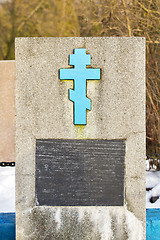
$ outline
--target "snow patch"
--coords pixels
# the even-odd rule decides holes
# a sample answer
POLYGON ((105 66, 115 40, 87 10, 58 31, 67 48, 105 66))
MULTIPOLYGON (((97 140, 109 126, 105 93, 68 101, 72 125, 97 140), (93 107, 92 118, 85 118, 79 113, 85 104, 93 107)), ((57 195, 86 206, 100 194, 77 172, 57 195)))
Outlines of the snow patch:
POLYGON ((113 231, 112 226, 113 216, 117 221, 117 228, 118 232, 121 225, 122 232, 123 231, 125 231, 123 227, 124 223, 124 219, 126 219, 126 230, 128 235, 128 239, 131 240, 136 240, 134 239, 143 240, 144 238, 143 225, 141 221, 140 221, 130 212, 128 210, 121 207, 110 208, 96 207, 90 207, 92 208, 87 208, 79 209, 78 211, 79 217, 79 221, 81 221, 84 219, 85 215, 89 215, 89 219, 93 222, 95 228, 95 232, 97 231, 99 232, 101 236, 101 240, 112 239, 113 239, 114 235, 114 229, 113 231))
POLYGON ((98 228, 99 231, 101 235, 101 239, 103 240, 110 239, 108 238, 112 236, 111 222, 111 218, 109 213, 108 215, 108 211, 102 208, 103 209, 95 209, 97 208, 90 210, 91 219, 94 223, 95 227, 98 228))
POLYGON ((134 239, 142 240, 145 238, 143 237, 144 235, 142 222, 135 217, 134 214, 126 210, 126 222, 128 230, 129 238, 129 240, 136 240, 134 239))
POLYGON ((150 172, 146 172, 146 188, 152 188, 156 186, 156 185, 160 183, 160 171, 148 171, 150 172))
POLYGON ((61 227, 61 208, 57 208, 56 211, 55 216, 55 220, 57 224, 57 227, 56 227, 58 231, 61 227))
POLYGON ((0 212, 15 212, 15 167, 0 167, 0 202, 0 212))
POLYGON ((146 208, 160 208, 160 198, 153 203, 150 202, 150 199, 153 197, 160 197, 160 171, 148 171, 150 172, 146 172, 146 188, 151 189, 148 191, 146 191, 146 208))
POLYGON ((109 210, 104 209, 106 208, 98 207, 91 207, 87 208, 85 207, 83 208, 79 208, 78 211, 78 220, 81 221, 85 218, 85 215, 89 215, 89 219, 93 222, 95 228, 95 232, 98 231, 101 235, 101 240, 111 239, 109 238, 112 237, 111 220, 110 213, 109 215, 109 210))
POLYGON ((148 158, 146 161, 146 171, 149 171, 150 170, 150 166, 148 158))
POLYGON ((84 218, 85 212, 83 208, 79 208, 78 211, 78 221, 81 222, 84 218))

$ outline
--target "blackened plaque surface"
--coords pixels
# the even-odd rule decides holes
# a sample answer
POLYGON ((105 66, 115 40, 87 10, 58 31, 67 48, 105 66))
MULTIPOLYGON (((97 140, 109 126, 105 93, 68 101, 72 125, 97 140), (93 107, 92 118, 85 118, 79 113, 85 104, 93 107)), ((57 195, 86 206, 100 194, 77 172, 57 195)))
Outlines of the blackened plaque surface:
POLYGON ((36 193, 37 205, 58 206, 122 206, 124 198, 124 167, 125 145, 124 140, 77 140, 56 139, 52 140, 36 140, 36 193))

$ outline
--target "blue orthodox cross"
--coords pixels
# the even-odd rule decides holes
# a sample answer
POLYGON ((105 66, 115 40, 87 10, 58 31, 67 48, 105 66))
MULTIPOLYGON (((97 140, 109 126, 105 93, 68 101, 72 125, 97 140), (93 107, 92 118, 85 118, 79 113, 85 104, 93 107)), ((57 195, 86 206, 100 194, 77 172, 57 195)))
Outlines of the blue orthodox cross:
POLYGON ((91 110, 91 100, 87 97, 86 96, 86 80, 99 80, 100 78, 100 70, 98 67, 97 69, 91 68, 86 68, 86 65, 90 65, 91 63, 91 58, 90 54, 86 54, 86 49, 74 49, 74 54, 70 54, 69 61, 69 65, 74 65, 74 68, 64 69, 60 69, 60 79, 63 80, 73 80, 74 82, 74 89, 69 89, 69 99, 74 102, 74 124, 77 125, 86 125, 86 109, 91 110))

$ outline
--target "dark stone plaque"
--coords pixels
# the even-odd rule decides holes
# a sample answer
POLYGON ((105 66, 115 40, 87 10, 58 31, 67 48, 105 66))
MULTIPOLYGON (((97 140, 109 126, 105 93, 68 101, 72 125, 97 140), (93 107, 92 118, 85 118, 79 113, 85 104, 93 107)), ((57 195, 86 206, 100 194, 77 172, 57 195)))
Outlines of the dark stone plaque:
POLYGON ((51 139, 43 140, 36 140, 36 193, 37 205, 58 206, 122 206, 124 199, 124 168, 125 146, 125 142, 122 140, 77 140, 59 139, 49 140, 51 139))

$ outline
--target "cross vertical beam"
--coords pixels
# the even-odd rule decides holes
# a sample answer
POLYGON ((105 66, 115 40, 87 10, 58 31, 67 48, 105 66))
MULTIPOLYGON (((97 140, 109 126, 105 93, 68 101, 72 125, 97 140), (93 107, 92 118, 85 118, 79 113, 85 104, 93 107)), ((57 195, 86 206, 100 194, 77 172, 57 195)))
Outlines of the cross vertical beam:
POLYGON ((63 80, 73 80, 74 82, 74 89, 69 89, 69 98, 74 104, 74 124, 77 125, 86 125, 86 109, 91 110, 91 101, 86 95, 86 81, 89 80, 99 80, 100 78, 100 70, 99 68, 95 69, 91 68, 86 68, 86 65, 90 65, 91 63, 91 58, 90 54, 86 54, 86 49, 74 49, 74 54, 70 54, 69 63, 69 65, 73 65, 74 67, 75 68, 65 69, 60 69, 60 79, 63 80))

